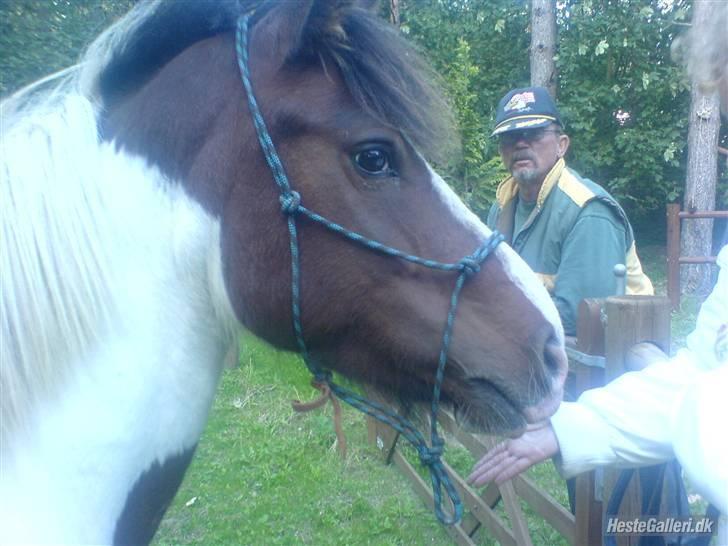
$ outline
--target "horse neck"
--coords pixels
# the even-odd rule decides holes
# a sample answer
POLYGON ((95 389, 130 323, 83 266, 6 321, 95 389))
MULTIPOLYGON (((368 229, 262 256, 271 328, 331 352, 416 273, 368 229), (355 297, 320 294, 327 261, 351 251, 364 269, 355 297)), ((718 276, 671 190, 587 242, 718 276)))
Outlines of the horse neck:
MULTIPOLYGON (((204 425, 223 359, 235 329, 221 274, 219 224, 177 185, 165 179, 155 168, 108 143, 98 143, 94 110, 84 98, 70 97, 61 109, 11 126, 3 136, 2 195, 1 355, 3 489, 1 497, 17 503, 7 521, 24 519, 22 495, 30 495, 28 507, 44 496, 69 510, 58 517, 80 528, 95 526, 82 518, 85 512, 108 523, 99 534, 85 536, 92 541, 106 538, 134 483, 151 463, 194 446, 204 425), (72 450, 104 451, 114 444, 114 454, 98 458, 102 467, 89 472, 97 482, 85 484, 106 497, 88 501, 109 507, 105 517, 70 494, 84 478, 72 450), (158 437, 148 431, 174 424, 174 432, 158 437), (32 478, 38 468, 46 468, 54 475, 32 478), (22 493, 22 488, 38 481, 39 491, 22 493), (30 464, 34 468, 27 476, 22 473, 30 464)), ((50 524, 51 533, 65 534, 50 524)))

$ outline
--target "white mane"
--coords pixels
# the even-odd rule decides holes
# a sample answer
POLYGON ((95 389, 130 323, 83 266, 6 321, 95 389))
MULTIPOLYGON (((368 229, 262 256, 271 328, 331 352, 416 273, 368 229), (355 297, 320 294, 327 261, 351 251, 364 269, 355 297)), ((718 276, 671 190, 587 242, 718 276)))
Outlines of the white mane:
POLYGON ((123 39, 157 9, 158 1, 140 5, 101 35, 90 47, 79 65, 27 87, 1 103, 0 216, 0 444, 25 421, 37 401, 53 395, 79 362, 112 329, 118 328, 127 294, 119 293, 121 276, 130 274, 124 264, 145 259, 144 254, 171 252, 170 261, 195 272, 198 247, 211 249, 202 257, 208 274, 209 292, 199 296, 200 305, 212 297, 220 316, 229 316, 219 270, 219 245, 214 241, 198 241, 212 231, 218 237, 215 223, 182 197, 183 190, 165 179, 158 170, 115 150, 112 144, 100 142, 97 132, 97 117, 100 106, 96 88, 97 77, 123 39), (146 241, 155 238, 165 239, 164 245, 146 241), (51 90, 38 91, 49 83, 56 84, 51 90))
POLYGON ((0 289, 2 296, 0 311, 2 343, 0 347, 3 428, 4 434, 19 419, 17 403, 34 392, 38 396, 44 396, 67 371, 63 367, 73 361, 73 356, 84 353, 107 322, 111 304, 109 263, 103 243, 108 226, 103 217, 103 196, 95 180, 94 169, 89 163, 96 154, 98 145, 93 111, 87 100, 69 95, 64 108, 55 113, 45 112, 14 123, 2 135, 2 177, 0 181, 0 216, 2 220, 0 267, 0 289))

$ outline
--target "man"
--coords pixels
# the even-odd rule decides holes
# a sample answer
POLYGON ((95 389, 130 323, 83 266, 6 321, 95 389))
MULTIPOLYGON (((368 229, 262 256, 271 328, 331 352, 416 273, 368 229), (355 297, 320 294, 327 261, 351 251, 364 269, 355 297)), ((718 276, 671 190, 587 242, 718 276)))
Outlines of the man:
POLYGON ((652 284, 643 271, 636 253, 632 229, 622 208, 603 188, 567 167, 563 159, 569 147, 569 138, 563 131, 563 124, 553 100, 543 87, 513 89, 503 97, 497 106, 496 125, 492 135, 499 139, 500 154, 504 164, 512 175, 498 186, 495 203, 489 212, 487 224, 503 233, 510 244, 539 276, 554 299, 567 335, 575 335, 578 303, 584 298, 607 297, 616 293, 616 281, 613 271, 615 264, 627 265, 626 293, 653 295, 652 284))

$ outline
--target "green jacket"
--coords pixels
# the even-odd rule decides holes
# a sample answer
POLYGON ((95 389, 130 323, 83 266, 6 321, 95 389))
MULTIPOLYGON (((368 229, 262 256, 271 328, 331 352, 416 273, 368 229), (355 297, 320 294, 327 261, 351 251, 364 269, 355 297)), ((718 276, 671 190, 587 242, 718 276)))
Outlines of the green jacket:
POLYGON ((654 293, 650 280, 643 272, 635 247, 632 228, 622 208, 602 187, 567 168, 564 161, 560 159, 544 180, 534 208, 519 230, 514 234, 514 220, 518 199, 518 187, 512 177, 501 183, 496 194, 496 203, 492 206, 487 219, 488 226, 501 231, 513 248, 538 275, 551 295, 560 314, 566 335, 575 335, 578 303, 583 299, 605 297, 616 294, 616 279, 613 273, 614 266, 620 262, 627 266, 626 293, 650 295, 654 293))

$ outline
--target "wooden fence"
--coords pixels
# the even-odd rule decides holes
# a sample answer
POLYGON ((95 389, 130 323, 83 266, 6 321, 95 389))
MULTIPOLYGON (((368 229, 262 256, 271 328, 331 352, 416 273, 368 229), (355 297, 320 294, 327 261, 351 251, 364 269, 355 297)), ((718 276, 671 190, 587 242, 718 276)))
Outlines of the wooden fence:
MULTIPOLYGON (((487 533, 503 546, 529 546, 533 544, 521 505, 523 501, 571 544, 575 546, 597 546, 602 544, 603 499, 608 499, 617 472, 590 472, 576 478, 575 516, 524 474, 499 486, 492 482, 481 490, 472 489, 456 471, 444 463, 463 501, 465 515, 459 524, 445 528, 456 544, 473 545, 478 543, 477 533, 487 533), (502 503, 509 523, 496 510, 498 503, 502 503)), ((570 366, 568 387, 574 397, 586 389, 601 385, 629 369, 625 356, 632 346, 641 341, 652 341, 666 352, 670 347, 670 304, 667 298, 640 296, 617 296, 602 300, 585 300, 580 304, 576 346, 568 349, 570 366)), ((370 418, 368 424, 370 442, 378 447, 386 461, 394 463, 410 481, 416 493, 432 508, 433 502, 431 489, 404 455, 398 444, 398 433, 389 427, 370 418)), ((439 421, 450 443, 457 442, 466 448, 476 460, 496 443, 495 438, 463 432, 449 414, 441 412, 439 421)), ((641 514, 636 480, 626 495, 620 515, 627 517, 641 514)), ((369 393, 372 397, 399 410, 397 404, 374 393, 369 393)), ((427 424, 423 422, 421 430, 429 430, 427 424)), ((622 544, 631 544, 628 537, 622 544)))
POLYGON ((667 293, 673 309, 679 308, 681 293, 680 280, 680 266, 684 264, 696 264, 715 263, 716 256, 680 256, 681 232, 681 220, 686 219, 705 219, 728 218, 728 211, 703 211, 681 212, 679 204, 667 204, 667 293))

